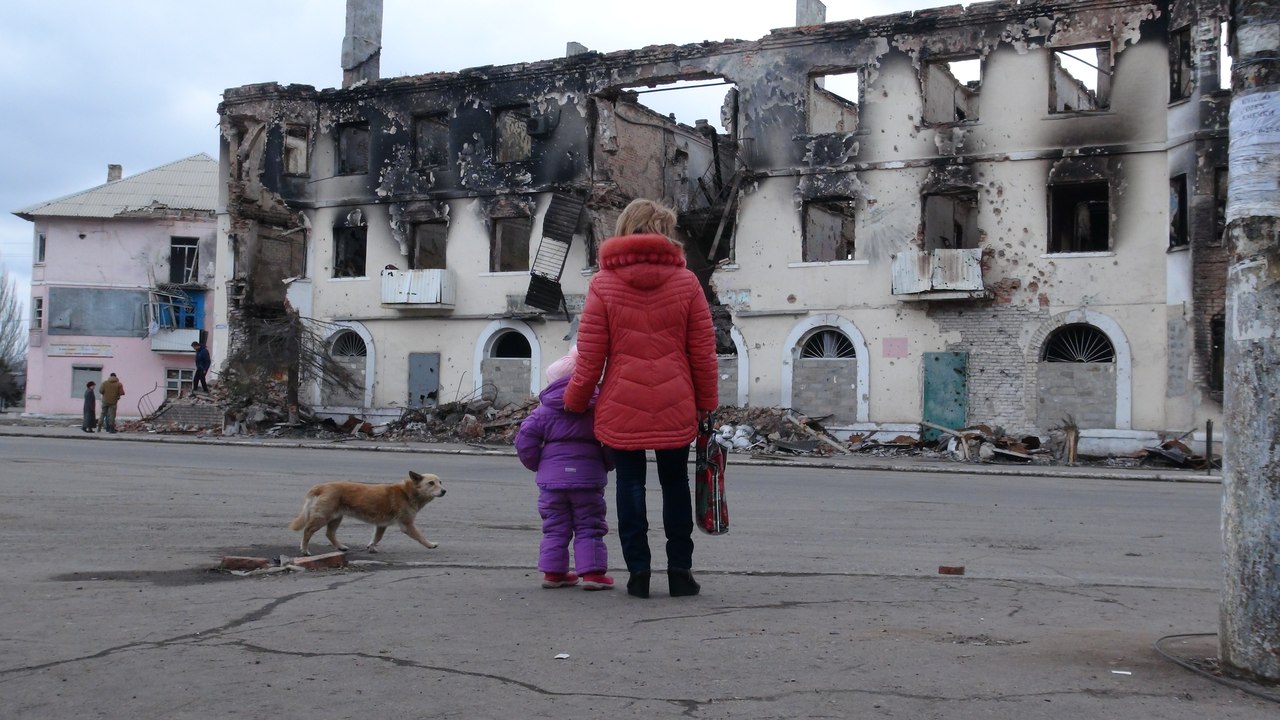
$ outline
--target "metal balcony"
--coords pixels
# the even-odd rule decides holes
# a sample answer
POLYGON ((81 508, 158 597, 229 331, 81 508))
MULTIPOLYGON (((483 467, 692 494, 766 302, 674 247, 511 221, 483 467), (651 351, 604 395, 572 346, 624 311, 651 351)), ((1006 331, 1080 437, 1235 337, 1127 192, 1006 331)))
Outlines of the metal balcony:
POLYGON ((942 249, 930 251, 903 251, 893 255, 892 272, 892 294, 902 301, 926 301, 972 299, 989 297, 983 282, 981 263, 981 248, 968 249, 942 249))
POLYGON ((381 272, 381 305, 405 309, 434 309, 453 310, 455 303, 456 285, 453 271, 446 269, 433 269, 411 270, 386 269, 381 272))

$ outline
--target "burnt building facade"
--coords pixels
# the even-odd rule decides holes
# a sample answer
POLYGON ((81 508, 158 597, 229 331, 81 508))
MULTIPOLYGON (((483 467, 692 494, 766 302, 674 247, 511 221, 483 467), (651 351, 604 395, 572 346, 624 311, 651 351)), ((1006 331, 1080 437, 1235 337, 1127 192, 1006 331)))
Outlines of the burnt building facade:
POLYGON ((574 46, 564 59, 359 82, 338 90, 270 83, 229 89, 220 107, 226 214, 221 217, 219 316, 226 348, 254 342, 255 322, 291 311, 325 326, 331 352, 356 374, 364 391, 338 391, 314 382, 303 395, 318 411, 386 418, 407 407, 484 394, 504 404, 537 393, 545 366, 568 349, 600 243, 629 199, 660 198, 678 211, 689 264, 703 281, 717 321, 722 404, 792 407, 840 431, 920 432, 922 419, 950 427, 982 422, 1029 434, 1073 420, 1100 450, 1146 443, 1159 432, 1188 430, 1220 417, 1225 258, 1222 240, 1229 88, 1219 81, 1225 2, 989 2, 776 30, 760 40, 712 42, 601 54, 574 46), (676 82, 724 85, 719 117, 684 125, 644 105, 646 90, 676 82))

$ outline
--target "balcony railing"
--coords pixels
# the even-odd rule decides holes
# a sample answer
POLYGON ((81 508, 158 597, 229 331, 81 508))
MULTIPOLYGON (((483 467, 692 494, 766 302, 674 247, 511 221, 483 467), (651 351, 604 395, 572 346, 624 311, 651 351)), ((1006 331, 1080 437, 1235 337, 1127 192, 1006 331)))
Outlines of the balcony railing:
POLYGON ((200 330, 188 328, 162 328, 155 331, 150 337, 151 348, 152 352, 195 354, 190 344, 200 340, 200 330))
POLYGON ((981 248, 968 249, 942 249, 930 251, 904 251, 894 254, 892 268, 892 293, 903 300, 934 300, 967 299, 985 297, 987 293, 983 281, 981 263, 981 248))
POLYGON ((455 302, 455 281, 453 271, 446 269, 432 269, 410 270, 386 269, 381 272, 381 304, 395 307, 434 309, 453 309, 455 302))

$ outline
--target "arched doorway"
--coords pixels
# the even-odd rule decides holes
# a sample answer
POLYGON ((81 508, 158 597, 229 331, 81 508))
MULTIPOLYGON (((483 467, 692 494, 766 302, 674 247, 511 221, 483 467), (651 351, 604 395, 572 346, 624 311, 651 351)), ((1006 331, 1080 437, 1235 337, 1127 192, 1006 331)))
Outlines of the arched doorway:
POLYGON ((1078 322, 1061 325, 1048 334, 1041 348, 1037 366, 1037 426, 1041 428, 1057 427, 1072 419, 1079 428, 1110 428, 1116 423, 1117 387, 1117 355, 1115 346, 1102 330, 1088 323, 1078 322))
POLYGON ((367 383, 368 346, 363 337, 355 331, 348 329, 340 331, 332 337, 329 343, 329 355, 335 363, 345 369, 351 377, 351 387, 345 388, 332 383, 325 383, 323 387, 323 405, 337 407, 364 407, 367 383))
POLYGON ((536 336, 524 322, 504 320, 491 323, 482 333, 477 343, 476 382, 477 395, 491 401, 498 409, 513 403, 521 403, 537 393, 535 383, 541 370, 540 350, 536 336))

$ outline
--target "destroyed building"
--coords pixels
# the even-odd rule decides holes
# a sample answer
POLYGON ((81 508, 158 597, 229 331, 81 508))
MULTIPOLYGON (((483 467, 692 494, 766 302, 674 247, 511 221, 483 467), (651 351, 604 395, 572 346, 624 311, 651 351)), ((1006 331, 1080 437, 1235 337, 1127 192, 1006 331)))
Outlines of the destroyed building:
POLYGON ((212 327, 213 305, 208 298, 215 279, 214 263, 218 162, 202 153, 127 177, 120 165, 108 165, 106 183, 15 211, 34 226, 31 309, 27 355, 26 412, 33 415, 81 415, 87 381, 101 385, 110 373, 118 373, 128 393, 118 404, 121 419, 148 415, 168 399, 191 394, 194 371, 192 341, 203 341, 212 327))
POLYGON ((225 207, 220 226, 217 349, 252 347, 261 322, 293 313, 327 327, 328 350, 358 377, 356 392, 311 382, 301 394, 317 413, 388 420, 403 410, 483 393, 501 405, 539 392, 545 367, 570 347, 599 244, 610 235, 618 212, 634 197, 658 198, 678 210, 689 265, 704 282, 717 324, 723 405, 795 408, 838 432, 920 433, 922 419, 950 428, 981 422, 1015 433, 1042 433, 1069 420, 1081 429, 1082 447, 1139 447, 1165 431, 1185 432, 1221 417, 1225 250, 1223 243, 1229 87, 1220 55, 1226 32, 1226 2, 1041 1, 974 3, 853 21, 807 23, 762 37, 598 54, 572 43, 566 58, 386 79, 376 77, 376 44, 340 90, 268 83, 228 89, 220 107, 225 207), (687 125, 644 105, 648 89, 689 82, 724 85, 718 115, 687 125))

